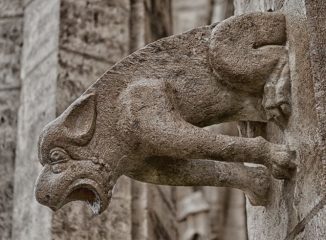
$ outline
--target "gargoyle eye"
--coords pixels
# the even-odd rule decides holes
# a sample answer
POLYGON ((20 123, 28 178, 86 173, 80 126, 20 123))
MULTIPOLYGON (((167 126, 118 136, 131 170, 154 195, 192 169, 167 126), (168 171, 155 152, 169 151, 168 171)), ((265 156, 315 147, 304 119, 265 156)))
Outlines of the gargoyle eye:
POLYGON ((62 149, 58 148, 51 150, 50 153, 50 163, 54 164, 57 163, 65 161, 68 161, 68 155, 66 151, 62 149))

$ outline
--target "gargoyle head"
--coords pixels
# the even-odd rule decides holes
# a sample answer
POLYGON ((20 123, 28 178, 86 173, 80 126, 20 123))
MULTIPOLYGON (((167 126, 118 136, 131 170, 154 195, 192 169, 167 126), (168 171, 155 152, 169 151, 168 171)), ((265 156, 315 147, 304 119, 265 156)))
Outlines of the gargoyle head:
POLYGON ((49 207, 53 210, 57 210, 67 203, 72 201, 79 200, 88 202, 94 213, 100 213, 107 208, 111 198, 112 190, 117 178, 111 166, 104 160, 106 156, 100 156, 106 151, 97 151, 96 146, 100 144, 94 137, 96 125, 96 119, 97 115, 96 106, 96 95, 91 93, 82 95, 60 116, 44 128, 39 140, 39 160, 44 167, 37 181, 35 191, 36 198, 40 203, 49 207))

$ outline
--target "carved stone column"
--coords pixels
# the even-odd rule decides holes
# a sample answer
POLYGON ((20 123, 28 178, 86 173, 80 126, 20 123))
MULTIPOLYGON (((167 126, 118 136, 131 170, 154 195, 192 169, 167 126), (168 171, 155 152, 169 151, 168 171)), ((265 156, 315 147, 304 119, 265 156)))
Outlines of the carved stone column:
POLYGON ((21 102, 19 110, 18 121, 17 146, 15 164, 14 189, 14 203, 13 216, 12 239, 22 240, 26 239, 45 240, 51 240, 51 212, 37 203, 34 196, 33 191, 37 173, 41 167, 36 163, 37 155, 37 148, 38 136, 43 126, 55 117, 55 92, 57 76, 57 65, 59 22, 59 8, 60 2, 56 0, 42 1, 44 0, 35 0, 33 1, 24 1, 24 12, 23 43, 21 63, 21 102))

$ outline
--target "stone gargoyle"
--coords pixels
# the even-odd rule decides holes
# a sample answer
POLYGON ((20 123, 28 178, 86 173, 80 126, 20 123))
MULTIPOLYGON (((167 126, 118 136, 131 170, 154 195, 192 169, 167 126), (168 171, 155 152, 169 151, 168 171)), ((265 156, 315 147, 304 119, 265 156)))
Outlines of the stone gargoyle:
POLYGON ((44 128, 39 141, 39 160, 44 167, 36 183, 35 193, 38 201, 54 210, 58 209, 67 203, 76 200, 87 201, 95 213, 100 213, 108 207, 112 194, 112 190, 118 178, 124 174, 133 179, 154 184, 192 186, 196 185, 239 188, 244 191, 254 205, 266 205, 271 176, 278 178, 289 178, 294 166, 294 154, 287 146, 270 143, 261 137, 247 138, 216 135, 203 127, 229 121, 273 121, 284 127, 290 112, 290 82, 286 42, 285 17, 280 13, 253 13, 230 18, 220 23, 198 28, 182 34, 161 39, 133 53, 111 68, 91 86, 56 119, 44 128), (243 162, 265 165, 260 167, 243 166, 243 162))

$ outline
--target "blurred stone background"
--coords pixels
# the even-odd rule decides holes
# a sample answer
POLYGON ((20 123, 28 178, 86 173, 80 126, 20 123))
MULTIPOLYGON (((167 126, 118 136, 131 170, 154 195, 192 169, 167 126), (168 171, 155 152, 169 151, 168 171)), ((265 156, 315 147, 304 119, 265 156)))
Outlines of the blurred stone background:
MULTIPOLYGON (((325 58, 325 35, 321 32, 326 23, 315 18, 323 9, 326 13, 326 4, 319 0, 310 1, 276 0, 0 0, 0 240, 80 240, 147 240, 243 240, 252 239, 284 240, 326 239, 325 193, 321 188, 324 178, 323 164, 321 158, 324 154, 323 142, 326 138, 322 129, 324 94, 321 82, 326 76, 322 63, 325 58), (275 204, 266 208, 247 207, 250 214, 247 222, 245 198, 241 192, 233 189, 202 187, 198 188, 158 186, 133 181, 127 178, 121 178, 114 194, 110 209, 98 217, 94 217, 83 203, 73 203, 54 213, 36 202, 33 195, 33 186, 40 169, 36 151, 38 136, 44 125, 56 117, 91 84, 115 63, 132 52, 157 39, 186 31, 192 28, 217 22, 234 15, 256 11, 272 11, 283 9, 289 16, 290 26, 294 29, 290 36, 290 41, 302 48, 306 47, 306 54, 290 50, 290 58, 294 65, 296 58, 303 59, 302 69, 293 72, 301 87, 309 91, 306 109, 318 109, 309 113, 310 117, 296 114, 295 122, 304 122, 300 125, 308 131, 303 133, 307 142, 292 141, 294 145, 302 145, 306 151, 300 151, 303 160, 307 154, 312 156, 302 165, 310 167, 303 168, 298 176, 302 180, 295 182, 273 182, 275 204), (301 33, 309 31, 309 38, 301 39, 301 33), (281 196, 295 191, 294 196, 281 196), (309 63, 315 67, 311 71, 309 63), (304 72, 302 77, 296 76, 304 72), (294 187, 301 184, 302 188, 294 187)), ((250 123, 228 123, 222 125, 210 127, 211 131, 222 134, 248 136, 262 135, 274 142, 286 142, 287 137, 274 126, 250 123)), ((299 139, 300 132, 293 127, 290 131, 291 139, 299 139)), ((297 107, 302 101, 295 99, 297 107)))

